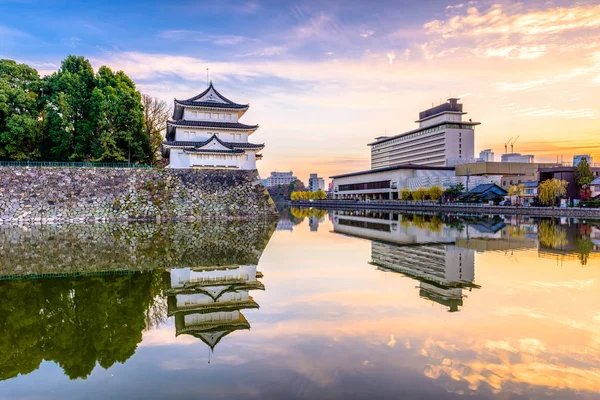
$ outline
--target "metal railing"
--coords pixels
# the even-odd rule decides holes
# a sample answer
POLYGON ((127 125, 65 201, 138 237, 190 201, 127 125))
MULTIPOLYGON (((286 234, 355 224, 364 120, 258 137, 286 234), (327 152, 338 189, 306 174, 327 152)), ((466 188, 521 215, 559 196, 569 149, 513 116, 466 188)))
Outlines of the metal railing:
POLYGON ((61 162, 39 161, 0 161, 0 167, 57 167, 80 168, 153 168, 148 165, 123 162, 61 162))

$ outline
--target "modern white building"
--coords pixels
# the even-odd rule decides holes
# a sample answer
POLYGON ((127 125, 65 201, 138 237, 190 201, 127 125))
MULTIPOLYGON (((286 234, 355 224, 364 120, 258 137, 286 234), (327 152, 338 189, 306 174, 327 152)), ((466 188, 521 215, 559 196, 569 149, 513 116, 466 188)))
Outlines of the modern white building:
POLYGON ((319 190, 323 190, 324 192, 325 187, 325 183, 323 178, 319 177, 318 174, 314 173, 315 174, 310 174, 310 176, 308 182, 308 190, 311 192, 315 192, 319 190))
POLYGON ((376 169, 408 164, 442 167, 455 164, 463 159, 469 160, 474 159, 474 126, 481 124, 470 120, 463 122, 463 117, 466 113, 457 98, 451 98, 445 103, 421 112, 417 121, 419 128, 398 135, 377 137, 374 142, 370 143, 371 149, 371 168, 376 169))
POLYGON ((534 155, 524 155, 520 153, 505 153, 507 154, 502 154, 501 158, 501 162, 518 163, 534 163, 534 155))
POLYGON ((486 149, 482 151, 481 151, 479 155, 480 160, 484 162, 494 162, 495 155, 492 149, 486 149))
POLYGON ((249 104, 238 104, 228 99, 219 93, 210 81, 209 87, 203 92, 196 96, 186 100, 174 100, 174 110, 172 119, 167 122, 166 140, 162 146, 162 153, 164 157, 169 159, 170 168, 218 168, 251 170, 256 168, 256 161, 262 157, 259 151, 264 148, 264 144, 253 144, 248 141, 250 135, 258 129, 258 125, 245 125, 238 121, 249 108, 249 104))
POLYGON ((266 187, 272 187, 280 185, 288 185, 293 182, 297 180, 297 178, 292 171, 289 172, 271 172, 270 176, 266 179, 266 187))
POLYGON ((462 183, 463 187, 474 187, 480 184, 499 182, 500 177, 488 176, 456 176, 454 167, 446 167, 424 166, 408 164, 398 166, 368 170, 333 176, 333 199, 398 199, 400 191, 405 188, 415 190, 421 187, 428 188, 434 186, 438 186, 444 189, 452 187, 462 183))

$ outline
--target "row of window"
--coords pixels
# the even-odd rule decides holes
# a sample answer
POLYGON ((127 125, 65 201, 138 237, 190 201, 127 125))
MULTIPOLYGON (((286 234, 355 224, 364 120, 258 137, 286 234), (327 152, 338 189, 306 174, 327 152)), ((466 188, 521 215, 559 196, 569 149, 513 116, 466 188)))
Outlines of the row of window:
POLYGON ((373 145, 373 147, 378 147, 407 140, 424 135, 430 133, 442 130, 449 129, 466 129, 473 130, 473 125, 453 124, 444 124, 438 126, 426 129, 410 134, 403 136, 381 143, 373 145))
MULTIPOLYGON (((212 136, 213 134, 220 138, 220 139, 228 141, 228 140, 235 141, 241 141, 242 139, 242 134, 234 133, 209 132, 206 132, 207 135, 212 136)), ((189 138, 195 135, 199 134, 203 134, 203 132, 193 131, 183 131, 181 132, 189 138)))
POLYGON ((390 189, 390 180, 387 181, 383 181, 371 182, 351 184, 339 185, 339 191, 367 190, 374 189, 390 189))
POLYGON ((210 112, 192 111, 188 111, 192 119, 216 120, 227 121, 232 121, 235 119, 233 113, 220 113, 210 112))
POLYGON ((444 146, 445 142, 445 137, 443 133, 439 133, 422 139, 422 140, 405 143, 398 146, 392 146, 385 148, 372 149, 372 155, 376 155, 381 153, 385 154, 395 152, 406 150, 410 150, 416 148, 433 145, 444 146))

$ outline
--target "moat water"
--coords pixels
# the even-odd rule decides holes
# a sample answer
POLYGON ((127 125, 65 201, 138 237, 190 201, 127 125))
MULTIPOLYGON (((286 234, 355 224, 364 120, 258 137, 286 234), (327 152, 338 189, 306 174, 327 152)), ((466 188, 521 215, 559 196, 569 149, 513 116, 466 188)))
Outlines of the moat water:
POLYGON ((311 209, 283 209, 280 222, 86 225, 23 227, 0 227, 0 399, 191 399, 434 399, 473 398, 532 399, 599 398, 600 386, 600 221, 490 216, 485 217, 412 215, 372 212, 328 212, 311 209))

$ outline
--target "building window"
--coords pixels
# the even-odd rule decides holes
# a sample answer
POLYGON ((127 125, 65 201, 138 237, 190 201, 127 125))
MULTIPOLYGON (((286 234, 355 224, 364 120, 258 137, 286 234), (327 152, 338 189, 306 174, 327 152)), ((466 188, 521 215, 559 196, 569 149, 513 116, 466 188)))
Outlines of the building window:
POLYGON ((353 184, 339 185, 339 190, 342 191, 363 190, 378 189, 390 189, 390 181, 379 181, 375 182, 370 182, 353 184))

